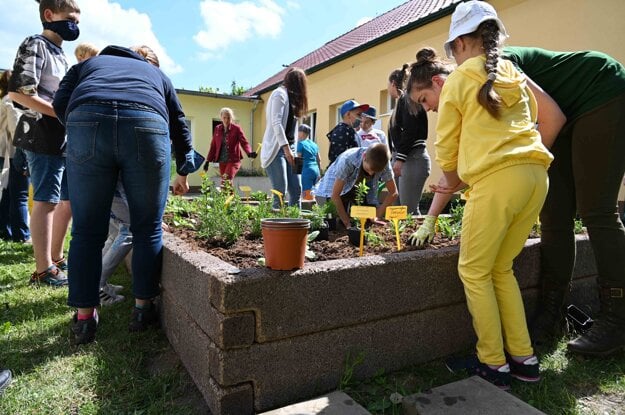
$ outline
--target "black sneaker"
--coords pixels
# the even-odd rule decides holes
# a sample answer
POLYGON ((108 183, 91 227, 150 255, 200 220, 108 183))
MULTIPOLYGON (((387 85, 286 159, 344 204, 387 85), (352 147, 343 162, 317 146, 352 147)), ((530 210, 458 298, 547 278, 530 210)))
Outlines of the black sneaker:
POLYGON ((158 325, 159 316, 158 315, 157 309, 154 303, 152 303, 149 308, 145 308, 141 309, 134 306, 131 316, 131 320, 129 326, 129 332, 135 332, 144 331, 148 329, 150 325, 158 325))
POLYGON ((465 370, 470 376, 477 375, 503 390, 509 390, 511 382, 510 368, 507 363, 495 369, 491 368, 478 360, 477 356, 473 355, 468 357, 454 357, 447 359, 445 363, 447 368, 453 373, 457 373, 465 370))
POLYGON ((75 344, 86 344, 94 341, 99 319, 98 315, 95 310, 92 317, 86 320, 78 320, 77 313, 73 315, 71 327, 71 332, 73 333, 74 337, 75 344))
POLYGON ((537 382, 541 379, 539 371, 539 362, 536 356, 532 355, 521 362, 517 362, 511 357, 507 355, 507 361, 509 365, 510 369, 511 376, 521 381, 526 382, 537 382))

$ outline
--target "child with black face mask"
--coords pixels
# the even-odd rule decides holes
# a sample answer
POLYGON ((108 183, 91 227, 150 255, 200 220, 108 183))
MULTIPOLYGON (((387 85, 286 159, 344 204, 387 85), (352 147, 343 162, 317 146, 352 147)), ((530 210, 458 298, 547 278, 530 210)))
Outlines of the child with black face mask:
MULTIPOLYGON (((34 119, 36 114, 36 135, 23 148, 28 162, 31 180, 34 190, 34 202, 31 217, 32 241, 36 266, 35 272, 31 276, 31 283, 42 283, 54 286, 68 285, 64 271, 68 268, 63 252, 65 236, 71 216, 65 171, 65 130, 58 121, 52 106, 53 96, 69 67, 67 59, 61 47, 63 40, 75 40, 79 34, 78 26, 80 10, 74 0, 40 0, 39 12, 43 28, 42 34, 28 37, 23 41, 18 50, 13 69, 13 74, 9 82, 9 96, 12 101, 31 111, 34 119)), ((14 140, 18 140, 20 131, 28 131, 18 125, 14 140)))
POLYGON ((359 105, 355 100, 349 100, 342 104, 339 111, 342 119, 327 135, 330 144, 328 156, 331 164, 335 161, 337 157, 347 149, 359 146, 356 136, 356 132, 355 128, 359 127, 361 113, 370 107, 366 104, 359 105))

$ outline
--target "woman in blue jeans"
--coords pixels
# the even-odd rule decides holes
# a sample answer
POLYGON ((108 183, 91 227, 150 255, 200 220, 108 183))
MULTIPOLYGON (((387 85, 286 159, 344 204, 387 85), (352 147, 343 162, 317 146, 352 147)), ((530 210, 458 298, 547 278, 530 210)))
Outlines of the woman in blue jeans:
POLYGON ((198 169, 204 159, 192 150, 190 133, 185 123, 185 117, 171 82, 158 68, 158 59, 148 47, 141 47, 134 50, 116 46, 108 46, 97 56, 72 67, 59 86, 53 105, 58 118, 66 125, 68 137, 67 152, 67 174, 73 217, 72 237, 69 253, 72 263, 69 273, 69 287, 68 304, 78 309, 70 325, 77 344, 94 341, 99 318, 94 307, 100 304, 99 285, 102 267, 102 249, 107 236, 112 201, 119 176, 127 195, 133 239, 132 278, 135 303, 129 327, 129 331, 140 331, 157 322, 157 313, 152 301, 159 293, 162 252, 162 237, 161 220, 168 193, 170 165, 170 139, 174 147, 178 175, 174 184, 174 192, 180 194, 188 192, 186 175, 198 169))
MULTIPOLYGON (((261 165, 266 171, 271 183, 272 188, 284 194, 288 191, 289 196, 288 200, 290 205, 299 207, 301 203, 301 184, 299 175, 295 171, 295 154, 296 150, 295 131, 297 120, 307 113, 307 79, 304 71, 298 68, 290 68, 286 73, 282 85, 272 92, 268 100, 266 110, 266 125, 261 150, 261 165)), ((278 197, 273 197, 273 208, 280 208, 278 197)))
POLYGON ((1 182, 2 194, 0 200, 0 238, 17 242, 24 242, 30 239, 30 231, 28 223, 28 191, 29 181, 24 153, 12 145, 13 134, 19 117, 19 113, 8 96, 8 81, 11 75, 11 71, 5 71, 0 78, 0 167, 3 171, 1 182), (7 171, 3 170, 6 161, 7 171))

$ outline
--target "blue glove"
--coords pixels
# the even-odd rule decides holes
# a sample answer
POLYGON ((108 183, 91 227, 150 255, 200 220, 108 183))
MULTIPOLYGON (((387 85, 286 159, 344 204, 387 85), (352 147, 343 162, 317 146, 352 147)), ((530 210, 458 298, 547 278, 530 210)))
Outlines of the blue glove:
POLYGON ((205 159, 201 154, 192 149, 192 150, 188 152, 185 156, 185 161, 183 165, 177 170, 178 174, 183 175, 187 175, 196 171, 201 167, 205 159))

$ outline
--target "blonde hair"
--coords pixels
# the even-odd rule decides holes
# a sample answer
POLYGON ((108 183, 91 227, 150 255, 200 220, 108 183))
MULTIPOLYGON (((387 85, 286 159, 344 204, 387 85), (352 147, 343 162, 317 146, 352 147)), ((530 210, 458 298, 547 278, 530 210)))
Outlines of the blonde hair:
POLYGON ((225 108, 221 108, 220 113, 220 118, 224 113, 228 113, 232 122, 234 122, 235 118, 234 113, 232 109, 228 107, 223 107, 225 108))
POLYGON ((99 54, 99 49, 94 45, 90 43, 80 43, 75 49, 74 53, 78 61, 81 62, 95 56, 99 54))
POLYGON ((150 63, 156 67, 160 67, 160 63, 158 57, 155 53, 149 46, 143 45, 136 45, 129 48, 144 58, 150 63))

